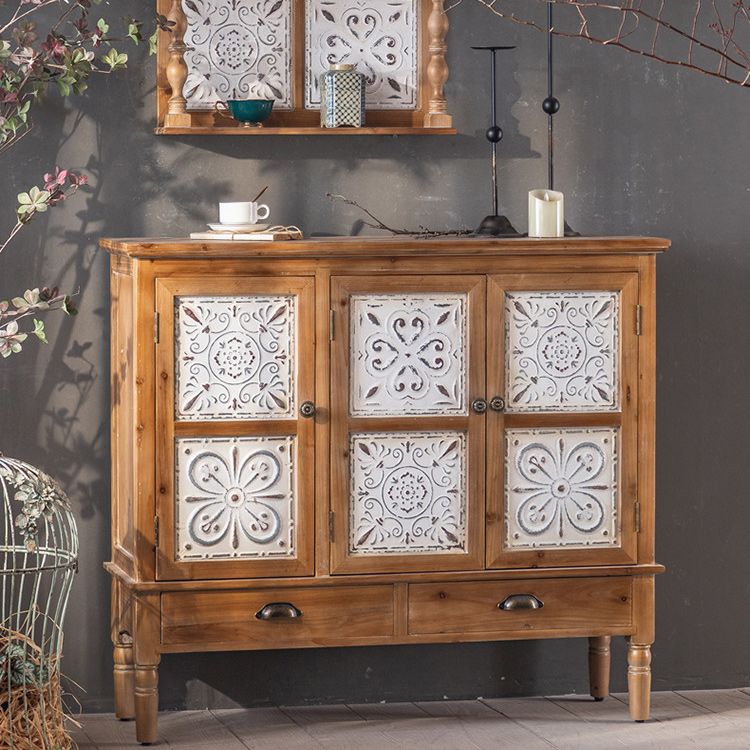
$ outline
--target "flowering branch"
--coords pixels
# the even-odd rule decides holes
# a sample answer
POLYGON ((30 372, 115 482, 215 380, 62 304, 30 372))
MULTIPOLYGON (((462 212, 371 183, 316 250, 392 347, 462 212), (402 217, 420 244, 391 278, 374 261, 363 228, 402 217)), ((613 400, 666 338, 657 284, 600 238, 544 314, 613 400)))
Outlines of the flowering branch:
MULTIPOLYGON (((109 74, 127 67, 128 55, 117 51, 113 43, 127 39, 137 44, 141 42, 141 22, 128 17, 124 19, 125 33, 121 40, 110 34, 110 25, 103 17, 94 22, 90 17, 92 3, 98 5, 102 0, 13 0, 15 8, 7 20, 0 19, 0 157, 31 131, 33 108, 51 87, 64 97, 84 93, 93 74, 109 74), (57 21, 45 35, 40 36, 31 17, 48 6, 59 6, 60 12, 57 21)), ((42 287, 29 290, 10 301, 0 301, 0 357, 5 358, 20 351, 29 335, 47 343, 43 322, 35 316, 51 310, 62 310, 68 314, 76 314, 70 295, 61 294, 57 288, 42 287), (33 319, 33 326, 20 327, 28 318, 33 319)), ((4 240, 0 240, 0 254, 36 216, 63 202, 87 183, 86 176, 57 166, 54 172, 45 174, 43 186, 35 186, 19 194, 15 222, 4 240)))

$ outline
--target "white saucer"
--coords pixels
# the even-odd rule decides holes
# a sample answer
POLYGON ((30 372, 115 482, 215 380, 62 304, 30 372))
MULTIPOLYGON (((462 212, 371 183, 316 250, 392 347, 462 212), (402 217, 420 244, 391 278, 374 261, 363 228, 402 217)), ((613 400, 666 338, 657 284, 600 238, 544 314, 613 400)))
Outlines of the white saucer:
POLYGON ((269 224, 232 224, 210 223, 208 225, 211 230, 219 232, 244 232, 263 231, 269 228, 269 224))

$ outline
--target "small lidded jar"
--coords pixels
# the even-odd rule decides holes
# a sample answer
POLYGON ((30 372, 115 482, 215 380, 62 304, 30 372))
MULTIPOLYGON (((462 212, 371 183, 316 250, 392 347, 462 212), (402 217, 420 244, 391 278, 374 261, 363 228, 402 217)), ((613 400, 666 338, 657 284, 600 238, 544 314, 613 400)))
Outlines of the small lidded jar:
POLYGON ((348 127, 363 127, 365 123, 365 97, 366 83, 364 75, 356 71, 355 64, 331 64, 330 69, 320 76, 321 104, 321 127, 327 128, 348 127))

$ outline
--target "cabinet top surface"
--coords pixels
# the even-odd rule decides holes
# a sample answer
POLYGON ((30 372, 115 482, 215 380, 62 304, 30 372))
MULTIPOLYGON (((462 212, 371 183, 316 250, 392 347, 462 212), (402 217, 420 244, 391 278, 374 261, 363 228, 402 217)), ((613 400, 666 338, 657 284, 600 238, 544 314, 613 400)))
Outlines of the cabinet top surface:
POLYGON ((398 255, 458 256, 567 255, 604 255, 631 254, 640 255, 664 252, 670 247, 670 241, 664 238, 632 236, 628 237, 582 237, 542 239, 523 237, 516 238, 454 237, 427 238, 398 236, 399 237, 318 237, 292 241, 274 242, 205 241, 180 238, 108 238, 100 240, 101 247, 111 253, 146 259, 213 258, 297 258, 378 257, 398 255))

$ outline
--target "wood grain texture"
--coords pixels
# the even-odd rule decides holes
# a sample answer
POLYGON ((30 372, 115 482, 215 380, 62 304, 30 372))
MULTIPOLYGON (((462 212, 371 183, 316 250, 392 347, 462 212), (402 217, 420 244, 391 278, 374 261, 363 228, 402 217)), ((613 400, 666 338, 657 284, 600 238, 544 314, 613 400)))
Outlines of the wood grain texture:
POLYGON ((529 273, 489 277, 488 316, 487 373, 490 396, 506 394, 504 341, 506 328, 505 311, 505 292, 575 290, 618 292, 620 299, 620 315, 618 365, 620 391, 618 413, 551 413, 537 412, 520 415, 489 411, 487 416, 489 456, 487 463, 487 513, 488 523, 487 566, 500 568, 537 566, 541 567, 570 565, 634 563, 638 561, 638 538, 635 525, 635 505, 638 499, 638 338, 635 327, 638 298, 638 273, 529 273), (541 428, 566 427, 589 427, 606 424, 620 426, 617 487, 619 545, 613 547, 511 550, 505 549, 505 429, 512 427, 541 428))
POLYGON ((162 639, 164 644, 197 643, 208 633, 213 641, 240 644, 245 648, 283 648, 324 645, 329 642, 391 635, 394 627, 393 586, 373 586, 369 587, 344 587, 325 589, 293 589, 232 592, 189 592, 164 594, 162 602, 162 639), (302 612, 302 616, 293 619, 283 618, 260 620, 255 615, 266 605, 278 602, 289 603, 302 612))
POLYGON ((188 72, 184 57, 186 49, 183 39, 187 24, 181 5, 175 0, 157 0, 157 11, 176 22, 172 35, 160 33, 158 38, 156 66, 157 76, 157 125, 154 132, 159 135, 307 135, 315 134, 336 135, 387 135, 456 134, 448 109, 444 89, 448 74, 446 55, 449 24, 443 0, 420 0, 417 60, 418 97, 416 106, 411 109, 397 110, 367 109, 365 128, 320 128, 320 114, 318 109, 305 109, 305 31, 306 19, 305 0, 293 0, 292 29, 292 110, 274 110, 266 124, 260 128, 244 128, 225 119, 218 120, 212 111, 189 111, 182 93, 188 72))
POLYGON ((589 661, 589 681, 590 695, 596 699, 601 700, 609 695, 611 659, 611 637, 589 637, 588 657, 589 661))
POLYGON ((137 741, 141 743, 152 743, 157 740, 158 732, 157 722, 158 704, 158 668, 160 661, 160 638, 159 629, 160 619, 159 596, 155 594, 138 594, 134 600, 134 655, 135 677, 134 700, 137 741))
MULTIPOLYGON (((145 591, 227 590, 245 588, 266 588, 302 586, 323 587, 337 586, 343 583, 350 585, 368 585, 423 582, 531 580, 550 577, 551 571, 539 568, 498 570, 368 574, 360 574, 343 578, 337 575, 281 578, 273 580, 265 579, 227 579, 138 582, 128 576, 110 561, 103 566, 111 575, 122 581, 130 592, 145 591)), ((644 576, 663 573, 666 569, 661 565, 625 565, 621 566, 584 566, 554 568, 554 576, 561 579, 590 577, 594 572, 597 577, 644 576)))
POLYGON ((467 406, 475 398, 483 398, 485 391, 484 341, 485 337, 485 278, 480 276, 447 277, 394 275, 374 278, 360 276, 332 277, 331 299, 336 335, 331 345, 331 501, 335 522, 335 539, 331 547, 331 573, 358 573, 481 569, 484 555, 484 481, 485 417, 468 409, 468 416, 407 416, 352 419, 349 415, 349 395, 351 378, 350 324, 352 295, 358 293, 403 294, 465 292, 468 300, 467 406), (466 433, 468 478, 466 489, 467 537, 466 548, 463 552, 375 555, 355 555, 349 551, 350 531, 348 521, 350 513, 350 437, 351 433, 415 431, 455 430, 466 433))
MULTIPOLYGON (((438 643, 589 636, 592 695, 606 696, 608 638, 615 635, 630 637, 629 678, 634 718, 648 716, 650 668, 647 657, 654 639, 654 576, 664 570, 654 562, 654 390, 655 370, 654 255, 670 246, 667 240, 648 238, 568 238, 557 240, 327 238, 288 243, 205 243, 180 240, 105 240, 101 245, 112 252, 112 560, 104 565, 113 577, 113 639, 118 715, 136 715, 138 737, 157 738, 158 668, 161 653, 350 645, 438 643), (503 294, 506 289, 617 289, 623 300, 621 412, 592 414, 496 413, 442 416, 349 417, 348 299, 352 291, 390 292, 461 291, 470 295, 468 400, 503 395, 503 294), (174 299, 181 294, 244 294, 256 290, 298 294, 300 305, 299 401, 312 400, 317 406, 315 420, 174 421, 174 299), (174 562, 174 436, 222 437, 297 434, 301 448, 300 478, 305 494, 297 520, 299 554, 295 560, 174 562), (392 555, 356 560, 348 552, 348 441, 350 432, 439 429, 469 431, 469 547, 466 555, 392 555), (619 426, 624 438, 620 492, 621 548, 502 554, 504 431, 510 427, 588 427, 619 426), (305 613, 298 622, 258 621, 253 614, 271 601, 292 601, 305 613), (496 604, 513 593, 532 593, 545 603, 541 610, 501 612, 496 604), (641 304, 642 335, 635 336, 635 305, 641 304), (641 533, 635 533, 635 501, 641 508, 641 533), (157 513, 161 529, 158 552, 154 524, 157 513), (159 342, 154 337, 156 312, 160 319, 159 342)), ((368 739, 387 747, 393 736, 377 731, 368 739)), ((450 716, 443 719, 459 727, 465 718, 450 716)))
POLYGON ((629 629, 632 622, 632 584, 629 578, 565 580, 548 579, 515 583, 499 582, 429 584, 412 584, 409 588, 409 630, 410 634, 449 633, 500 633, 506 631, 518 631, 530 634, 534 631, 560 629, 571 635, 589 630, 610 628, 621 632, 629 629), (513 595, 532 595, 544 604, 540 609, 501 611, 499 604, 513 595))
POLYGON ((663 252, 669 248, 671 241, 660 238, 638 237, 591 237, 544 239, 527 238, 409 239, 398 237, 371 237, 365 238, 333 237, 271 243, 259 242, 210 242, 180 238, 102 239, 100 243, 103 249, 142 258, 257 257, 316 257, 387 256, 392 254, 458 256, 512 255, 516 254, 545 256, 563 254, 582 254, 605 255, 625 253, 641 254, 663 252))
POLYGON ((181 296, 274 294, 294 295, 297 301, 296 404, 315 400, 315 309, 313 277, 270 279, 236 276, 230 279, 184 276, 179 278, 158 279, 156 301, 162 334, 156 349, 157 391, 156 395, 157 473, 156 479, 157 511, 159 522, 167 532, 161 538, 157 558, 157 576, 161 579, 231 578, 265 576, 314 575, 315 419, 275 420, 177 422, 174 415, 174 376, 175 370, 174 321, 175 299, 181 296), (294 557, 235 560, 176 561, 175 534, 168 531, 175 528, 175 439, 177 435, 195 437, 234 436, 276 436, 293 435, 297 437, 295 486, 297 494, 295 525, 296 542, 294 557))
POLYGON ((440 135, 445 136, 458 135, 458 129, 446 127, 396 125, 366 126, 354 128, 345 127, 335 128, 325 128, 313 125, 303 126, 244 128, 239 126, 234 127, 216 126, 166 126, 154 128, 155 135, 206 136, 277 136, 281 135, 296 136, 430 136, 440 135))

